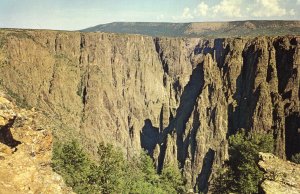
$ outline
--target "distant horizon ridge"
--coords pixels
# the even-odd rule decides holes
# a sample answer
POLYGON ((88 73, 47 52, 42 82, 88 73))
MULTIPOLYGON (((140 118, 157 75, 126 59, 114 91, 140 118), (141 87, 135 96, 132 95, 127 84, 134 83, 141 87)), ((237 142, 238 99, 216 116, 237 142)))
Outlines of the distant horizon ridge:
POLYGON ((131 34, 139 34, 153 36, 190 37, 224 37, 247 36, 272 35, 289 35, 287 34, 295 35, 300 34, 300 20, 243 20, 239 21, 212 21, 190 22, 181 23, 165 22, 114 22, 92 26, 79 31, 86 32, 103 32, 131 34))

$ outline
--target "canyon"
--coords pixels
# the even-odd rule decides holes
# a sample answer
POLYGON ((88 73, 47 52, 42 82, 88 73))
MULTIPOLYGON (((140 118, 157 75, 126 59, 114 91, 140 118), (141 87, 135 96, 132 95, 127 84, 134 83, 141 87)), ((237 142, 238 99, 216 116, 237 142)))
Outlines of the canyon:
POLYGON ((76 137, 93 154, 99 142, 111 143, 123 151, 126 156, 130 157, 144 149, 152 156, 159 172, 168 163, 179 163, 190 188, 206 192, 210 184, 211 176, 217 167, 223 164, 228 157, 228 136, 243 128, 248 131, 273 134, 275 141, 275 152, 278 157, 288 159, 294 154, 300 152, 300 115, 299 111, 300 87, 300 39, 299 35, 219 38, 214 39, 178 37, 174 38, 137 35, 91 32, 70 32, 43 30, 25 30, 8 29, 0 31, 0 85, 20 106, 29 108, 34 107, 43 112, 49 120, 44 124, 51 128, 55 137, 59 142, 76 137))

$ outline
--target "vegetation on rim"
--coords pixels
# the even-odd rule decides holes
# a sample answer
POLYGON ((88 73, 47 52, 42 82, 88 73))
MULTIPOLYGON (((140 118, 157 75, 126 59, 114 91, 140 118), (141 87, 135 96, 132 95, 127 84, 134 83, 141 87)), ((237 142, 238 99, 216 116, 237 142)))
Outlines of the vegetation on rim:
POLYGON ((90 157, 78 143, 79 142, 73 140, 64 144, 55 144, 54 149, 52 162, 53 169, 63 177, 67 185, 72 187, 75 192, 80 193, 116 193, 120 192, 125 193, 185 193, 184 181, 180 171, 176 165, 170 164, 165 167, 161 174, 157 174, 152 160, 146 153, 142 152, 140 156, 129 160, 125 160, 122 154, 111 145, 107 145, 100 143, 98 147, 98 156, 99 160, 97 163, 91 160, 90 157))
POLYGON ((263 172, 259 169, 258 165, 259 157, 259 152, 268 152, 272 153, 274 148, 273 136, 271 134, 247 133, 243 130, 239 130, 236 134, 229 137, 229 160, 225 162, 225 166, 218 171, 213 185, 213 189, 214 193, 259 193, 259 185, 263 178, 263 172))

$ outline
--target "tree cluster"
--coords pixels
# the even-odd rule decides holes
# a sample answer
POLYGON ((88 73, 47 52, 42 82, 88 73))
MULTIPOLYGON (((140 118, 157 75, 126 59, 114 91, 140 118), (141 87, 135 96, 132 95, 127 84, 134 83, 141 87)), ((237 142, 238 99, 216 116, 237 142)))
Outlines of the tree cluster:
POLYGON ((254 193, 259 193, 259 185, 262 180, 263 176, 263 172, 259 169, 258 165, 259 157, 259 152, 267 152, 272 153, 274 144, 273 140, 273 136, 269 134, 251 133, 247 134, 244 130, 240 130, 236 134, 229 137, 229 160, 225 163, 224 167, 219 169, 213 185, 213 193, 243 193, 247 194, 254 193))
POLYGON ((107 145, 100 143, 98 147, 98 161, 96 162, 90 159, 90 157, 80 145, 75 140, 64 144, 56 144, 54 147, 53 159, 52 160, 53 169, 63 177, 67 185, 73 188, 74 192, 81 193, 143 193, 147 194, 158 193, 185 193, 184 181, 180 171, 177 165, 166 165, 160 174, 157 173, 152 159, 143 151, 139 156, 129 160, 125 160, 122 153, 118 151, 111 145, 107 145))

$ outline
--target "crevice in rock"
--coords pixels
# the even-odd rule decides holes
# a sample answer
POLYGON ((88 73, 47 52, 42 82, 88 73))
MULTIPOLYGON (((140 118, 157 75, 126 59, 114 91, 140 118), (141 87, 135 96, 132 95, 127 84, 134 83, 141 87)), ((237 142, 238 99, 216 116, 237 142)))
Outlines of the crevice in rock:
MULTIPOLYGON (((89 73, 89 69, 88 68, 86 72, 82 77, 81 80, 80 89, 81 94, 82 108, 81 124, 81 128, 83 123, 84 122, 86 110, 86 106, 88 98, 88 91, 90 75, 89 73)), ((87 67, 89 68, 89 66, 87 67)))
POLYGON ((267 81, 269 83, 271 81, 272 77, 272 75, 274 71, 271 65, 269 63, 267 71, 266 83, 267 81))
POLYGON ((274 70, 271 63, 271 58, 272 58, 271 56, 272 50, 269 48, 273 46, 272 45, 271 46, 269 42, 268 47, 269 47, 268 54, 268 64, 267 73, 266 82, 267 82, 269 83, 274 75, 272 74, 274 74, 274 70))
POLYGON ((164 123, 163 124, 164 112, 164 104, 161 109, 160 114, 159 120, 160 126, 159 127, 160 131, 162 131, 164 127, 163 125, 164 123))
POLYGON ((55 64, 54 63, 51 77, 49 84, 48 94, 51 94, 54 86, 54 82, 55 76, 57 65, 55 64))
POLYGON ((276 63, 278 82, 278 90, 280 94, 283 94, 284 93, 290 78, 292 77, 293 73, 293 62, 294 58, 295 48, 294 48, 287 50, 283 47, 282 42, 278 41, 274 43, 274 45, 276 52, 276 63))
POLYGON ((82 56, 84 47, 86 46, 85 40, 85 36, 86 35, 82 34, 80 36, 80 55, 78 61, 79 64, 82 64, 83 62, 83 57, 82 56))
POLYGON ((59 40, 59 33, 57 33, 55 39, 55 51, 56 53, 62 49, 62 46, 59 40))
POLYGON ((162 173, 160 172, 162 171, 164 162, 167 145, 166 144, 166 139, 165 142, 161 143, 160 148, 160 150, 158 158, 158 164, 157 169, 158 173, 162 173))
POLYGON ((187 157, 188 149, 188 141, 184 140, 183 137, 185 126, 193 111, 195 106, 197 97, 201 94, 204 85, 204 81, 203 62, 197 65, 197 67, 193 71, 190 77, 190 80, 186 86, 184 87, 182 95, 180 99, 180 103, 178 109, 177 109, 175 118, 171 121, 169 125, 162 133, 162 140, 165 140, 167 135, 175 129, 177 136, 176 142, 177 146, 177 159, 180 163, 180 167, 183 168, 187 157))
POLYGON ((191 154, 191 158, 192 156, 191 162, 194 163, 195 155, 197 145, 197 141, 196 137, 198 128, 199 130, 200 124, 200 119, 199 121, 200 114, 197 109, 198 108, 198 104, 196 104, 195 109, 193 113, 193 121, 192 126, 193 126, 191 131, 190 134, 190 138, 191 154))
POLYGON ((220 39, 222 38, 218 39, 215 39, 214 42, 214 59, 217 63, 217 65, 220 69, 221 68, 224 66, 225 58, 228 53, 230 50, 229 45, 226 45, 225 49, 224 46, 225 40, 224 38, 220 39))
POLYGON ((82 92, 82 102, 84 106, 86 104, 87 96, 87 89, 85 85, 82 92))
POLYGON ((159 137, 159 128, 154 127, 150 119, 146 119, 144 122, 144 125, 140 133, 140 137, 141 147, 148 152, 148 153, 152 158, 153 156, 153 152, 157 143, 158 143, 159 137))
POLYGON ((86 45, 85 40, 85 35, 81 33, 80 39, 81 37, 80 42, 80 49, 83 49, 85 46, 86 45))
MULTIPOLYGON (((170 114, 170 121, 168 126, 159 132, 159 128, 153 127, 151 121, 147 119, 141 133, 141 144, 142 148, 146 149, 151 156, 153 155, 153 150, 158 143, 160 146, 160 150, 158 158, 158 172, 160 172, 163 167, 166 149, 166 142, 168 134, 175 132, 177 137, 176 142, 178 156, 177 159, 180 164, 180 167, 183 168, 186 160, 189 146, 192 141, 194 146, 196 141, 196 140, 191 140, 191 135, 188 135, 184 140, 183 135, 185 128, 185 126, 192 113, 194 109, 197 109, 196 101, 198 96, 201 94, 204 85, 204 81, 203 62, 202 62, 194 69, 190 77, 190 80, 184 89, 181 97, 179 106, 176 112, 176 116, 173 118, 172 114, 170 114)), ((198 129, 199 121, 197 122, 199 115, 195 114, 194 130, 192 130, 193 138, 195 138, 196 130, 198 129)), ((160 117, 160 125, 162 128, 162 121, 160 117)))
POLYGON ((285 118, 285 139, 286 145, 285 143, 286 149, 286 155, 289 160, 293 154, 294 155, 296 153, 300 153, 300 117, 299 113, 293 113, 285 118))
POLYGON ((228 131, 227 136, 235 133, 238 129, 243 128, 249 130, 251 126, 250 120, 254 111, 255 107, 255 103, 257 100, 255 96, 257 96, 257 90, 253 93, 252 91, 254 87, 255 75, 257 69, 258 61, 258 57, 261 56, 261 50, 256 50, 254 44, 249 47, 244 49, 243 54, 243 61, 241 73, 238 77, 236 83, 236 92, 233 96, 236 102, 235 102, 237 106, 234 108, 232 103, 228 108, 228 131), (251 109, 248 108, 251 107, 251 109))
POLYGON ((200 174, 198 176, 196 181, 197 183, 198 191, 204 193, 208 193, 209 182, 209 178, 212 172, 212 168, 215 155, 215 151, 213 149, 209 148, 209 149, 205 155, 205 156, 203 159, 203 163, 200 174))
POLYGON ((160 42, 159 44, 160 39, 159 38, 155 38, 153 39, 154 43, 156 52, 161 63, 164 71, 167 74, 169 74, 169 66, 165 60, 163 58, 163 51, 160 46, 160 42))

